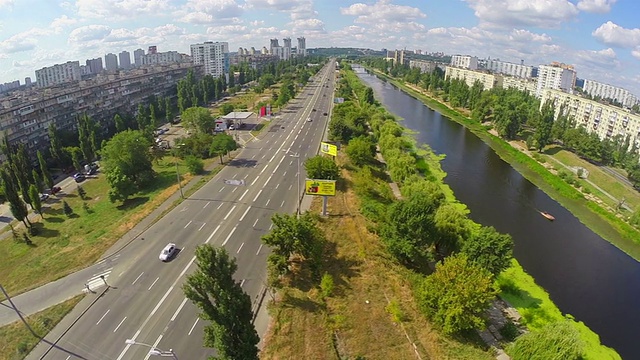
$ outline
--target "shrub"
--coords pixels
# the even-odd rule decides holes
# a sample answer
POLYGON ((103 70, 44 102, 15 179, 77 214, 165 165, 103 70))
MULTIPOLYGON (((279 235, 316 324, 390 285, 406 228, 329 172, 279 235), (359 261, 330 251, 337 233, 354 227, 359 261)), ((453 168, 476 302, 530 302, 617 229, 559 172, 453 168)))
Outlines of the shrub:
POLYGON ((539 331, 526 334, 519 337, 508 350, 509 355, 515 360, 545 359, 546 360, 576 360, 582 358, 583 350, 583 344, 580 338, 580 333, 569 320, 564 320, 549 324, 539 331))
POLYGON ((326 273, 322 276, 320 287, 321 289, 322 297, 325 298, 331 296, 332 293, 334 289, 334 282, 333 278, 330 274, 326 273))
POLYGON ((519 329, 518 328, 514 323, 509 321, 499 330, 500 334, 508 341, 511 342, 515 340, 520 333, 519 329))
POLYGON ((188 169, 191 174, 198 175, 204 173, 204 162, 200 159, 194 155, 190 155, 185 158, 185 162, 188 169))

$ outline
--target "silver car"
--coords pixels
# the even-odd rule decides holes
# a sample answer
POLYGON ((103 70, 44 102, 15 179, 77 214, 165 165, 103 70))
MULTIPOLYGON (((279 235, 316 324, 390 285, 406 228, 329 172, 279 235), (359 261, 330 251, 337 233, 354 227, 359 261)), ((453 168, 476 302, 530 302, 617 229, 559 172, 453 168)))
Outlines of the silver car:
POLYGON ((169 261, 173 256, 177 250, 176 244, 172 243, 168 243, 162 251, 159 256, 159 259, 164 262, 169 261))

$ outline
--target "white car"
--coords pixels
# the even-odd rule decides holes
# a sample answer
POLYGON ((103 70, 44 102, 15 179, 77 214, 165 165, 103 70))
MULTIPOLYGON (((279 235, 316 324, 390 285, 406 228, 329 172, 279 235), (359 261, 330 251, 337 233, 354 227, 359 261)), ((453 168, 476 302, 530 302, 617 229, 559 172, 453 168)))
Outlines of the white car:
POLYGON ((177 249, 176 244, 172 243, 168 243, 162 251, 159 256, 159 259, 164 262, 169 261, 175 253, 177 249))
POLYGON ((310 118, 309 116, 307 119, 307 122, 311 122, 312 120, 311 116, 310 118))

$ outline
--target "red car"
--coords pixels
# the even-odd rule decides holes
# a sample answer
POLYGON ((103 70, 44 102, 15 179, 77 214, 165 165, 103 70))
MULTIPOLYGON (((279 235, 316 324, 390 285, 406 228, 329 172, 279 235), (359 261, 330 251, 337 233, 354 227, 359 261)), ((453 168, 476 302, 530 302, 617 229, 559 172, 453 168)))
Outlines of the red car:
POLYGON ((61 187, 53 186, 55 187, 51 188, 51 192, 50 190, 51 195, 55 195, 56 194, 62 190, 61 187))

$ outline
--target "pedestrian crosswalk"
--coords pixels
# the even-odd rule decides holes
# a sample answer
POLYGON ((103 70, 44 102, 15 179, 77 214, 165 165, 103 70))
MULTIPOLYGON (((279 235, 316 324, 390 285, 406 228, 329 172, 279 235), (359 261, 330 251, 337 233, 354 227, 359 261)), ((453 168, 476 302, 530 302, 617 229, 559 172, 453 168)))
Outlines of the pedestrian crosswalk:
POLYGON ((97 274, 95 274, 85 283, 83 293, 94 292, 98 289, 107 285, 108 284, 107 280, 113 268, 109 268, 97 274))

